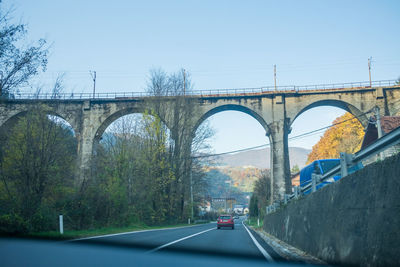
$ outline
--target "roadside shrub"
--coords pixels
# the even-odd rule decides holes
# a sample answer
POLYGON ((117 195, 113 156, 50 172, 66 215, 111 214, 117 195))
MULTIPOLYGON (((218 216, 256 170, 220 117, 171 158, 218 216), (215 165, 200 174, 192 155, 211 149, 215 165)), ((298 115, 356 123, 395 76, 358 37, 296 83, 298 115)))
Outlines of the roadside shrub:
POLYGON ((28 232, 28 226, 27 222, 24 221, 22 217, 21 217, 17 214, 11 213, 13 214, 5 214, 0 216, 0 234, 11 234, 9 235, 23 234, 28 232))

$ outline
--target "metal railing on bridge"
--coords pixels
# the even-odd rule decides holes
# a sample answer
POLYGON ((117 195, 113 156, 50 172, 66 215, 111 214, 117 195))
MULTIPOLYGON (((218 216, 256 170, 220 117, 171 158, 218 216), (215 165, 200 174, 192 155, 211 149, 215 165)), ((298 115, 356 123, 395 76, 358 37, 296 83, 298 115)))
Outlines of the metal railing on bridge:
POLYGON ((342 178, 348 175, 348 170, 352 167, 364 161, 376 156, 391 147, 400 143, 400 126, 394 130, 380 138, 375 142, 365 148, 354 154, 340 153, 340 164, 329 171, 323 175, 312 175, 312 181, 308 183, 304 186, 298 186, 294 187, 294 193, 289 195, 285 194, 283 199, 276 201, 271 205, 266 207, 266 213, 268 214, 277 210, 282 204, 286 204, 292 200, 297 199, 301 196, 306 192, 312 193, 316 191, 319 184, 320 184, 331 179, 336 175, 340 174, 342 178))
MULTIPOLYGON (((250 88, 222 89, 198 90, 193 90, 186 93, 187 96, 205 97, 214 97, 230 95, 252 95, 268 93, 285 92, 298 92, 316 90, 326 90, 363 89, 374 87, 386 87, 399 85, 396 80, 381 80, 379 81, 372 81, 340 83, 309 85, 295 86, 297 85, 283 86, 279 86, 275 87, 273 86, 250 88)), ((23 100, 30 99, 53 100, 70 100, 93 99, 130 99, 148 97, 152 97, 155 95, 147 92, 146 92, 112 92, 108 93, 65 93, 61 94, 43 93, 39 94, 31 93, 21 93, 11 94, 6 98, 10 99, 23 100)), ((170 92, 159 95, 157 96, 172 96, 183 95, 170 92)))

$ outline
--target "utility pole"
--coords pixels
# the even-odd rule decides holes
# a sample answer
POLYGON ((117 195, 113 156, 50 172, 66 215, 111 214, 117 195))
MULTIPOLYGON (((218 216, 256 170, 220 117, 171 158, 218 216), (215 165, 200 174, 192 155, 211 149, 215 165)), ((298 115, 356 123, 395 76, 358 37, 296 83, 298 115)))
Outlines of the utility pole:
POLYGON ((276 65, 274 65, 274 86, 275 92, 277 88, 276 87, 276 65))
POLYGON ((96 80, 96 71, 90 71, 91 77, 92 75, 93 83, 93 98, 95 98, 95 94, 96 80))
MULTIPOLYGON (((375 109, 376 125, 378 133, 378 138, 379 140, 382 136, 383 135, 381 123, 380 110, 381 109, 377 106, 376 105, 375 109)), ((384 156, 383 152, 381 152, 379 153, 379 157, 382 161, 383 160, 384 156)))
POLYGON ((183 71, 183 93, 185 97, 186 87, 186 72, 184 68, 183 71))
POLYGON ((372 57, 370 57, 369 59, 368 57, 368 62, 369 76, 370 87, 372 87, 371 74, 371 61, 372 57))
POLYGON ((376 125, 378 132, 378 139, 382 137, 383 133, 382 134, 381 120, 380 113, 380 109, 377 105, 375 108, 376 124, 376 125))

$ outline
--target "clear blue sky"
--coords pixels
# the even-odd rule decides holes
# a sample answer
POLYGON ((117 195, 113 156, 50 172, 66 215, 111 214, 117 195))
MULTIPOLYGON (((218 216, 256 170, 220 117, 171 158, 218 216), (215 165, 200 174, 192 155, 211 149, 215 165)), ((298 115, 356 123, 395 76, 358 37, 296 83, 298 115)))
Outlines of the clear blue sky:
MULTIPOLYGON (((29 25, 29 40, 45 37, 52 45, 47 72, 39 77, 40 83, 48 86, 59 72, 65 72, 66 92, 92 92, 92 83, 89 70, 97 70, 97 92, 133 91, 138 92, 144 90, 149 69, 159 66, 169 72, 184 68, 191 73, 195 89, 255 87, 273 85, 273 64, 277 65, 277 85, 293 85, 362 81, 368 80, 367 58, 373 56, 372 80, 395 79, 400 76, 400 1, 337 0, 333 1, 146 1, 105 1, 3 0, 5 6, 14 5, 14 17, 29 25)), ((220 152, 264 144, 267 140, 261 127, 252 117, 234 112, 225 112, 211 117, 211 123, 217 131, 213 144, 215 152, 220 152)), ((311 110, 294 122, 292 136, 330 124, 336 116, 344 113, 340 110, 328 107, 311 110)), ((289 145, 310 148, 320 137, 314 137, 293 142, 289 145)))

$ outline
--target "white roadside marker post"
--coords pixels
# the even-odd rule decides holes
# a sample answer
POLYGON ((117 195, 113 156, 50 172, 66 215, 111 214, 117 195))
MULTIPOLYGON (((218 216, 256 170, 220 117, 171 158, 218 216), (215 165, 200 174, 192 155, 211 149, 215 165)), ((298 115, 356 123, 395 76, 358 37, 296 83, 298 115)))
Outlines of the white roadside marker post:
POLYGON ((59 226, 60 234, 63 234, 64 233, 63 226, 63 215, 59 215, 59 226))

